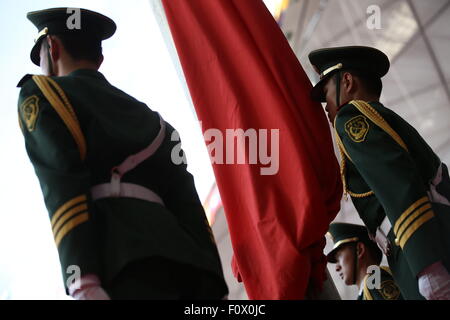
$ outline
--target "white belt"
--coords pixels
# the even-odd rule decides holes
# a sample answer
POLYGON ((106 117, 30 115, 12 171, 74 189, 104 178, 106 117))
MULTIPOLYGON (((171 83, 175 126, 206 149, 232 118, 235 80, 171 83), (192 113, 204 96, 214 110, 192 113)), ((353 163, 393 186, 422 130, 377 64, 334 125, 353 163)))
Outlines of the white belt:
POLYGON ((93 200, 111 197, 123 197, 134 198, 158 203, 164 206, 163 200, 155 193, 151 190, 142 186, 134 184, 128 183, 119 183, 119 194, 113 194, 110 183, 106 183, 97 185, 91 188, 91 195, 93 200))
POLYGON ((128 156, 122 163, 111 170, 111 182, 97 185, 91 188, 91 195, 93 200, 109 197, 126 197, 135 198, 152 202, 156 202, 164 205, 162 199, 155 193, 149 189, 139 185, 128 183, 121 183, 121 179, 124 174, 133 169, 141 163, 152 156, 157 150, 163 142, 165 135, 165 123, 161 116, 158 114, 160 121, 160 129, 156 137, 146 148, 135 154, 128 156))

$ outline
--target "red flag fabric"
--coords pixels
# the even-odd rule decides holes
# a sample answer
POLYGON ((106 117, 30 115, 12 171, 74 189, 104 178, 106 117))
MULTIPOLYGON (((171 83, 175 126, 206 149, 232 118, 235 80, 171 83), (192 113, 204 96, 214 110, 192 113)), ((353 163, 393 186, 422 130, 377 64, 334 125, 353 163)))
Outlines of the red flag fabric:
POLYGON ((226 214, 234 253, 234 268, 242 279, 250 299, 303 299, 310 279, 318 286, 324 281, 326 263, 323 251, 328 226, 338 212, 342 192, 338 164, 334 154, 328 122, 320 104, 312 102, 309 95, 311 84, 277 24, 261 0, 162 0, 167 19, 194 105, 208 144, 215 158, 214 171, 226 214), (211 128, 227 137, 227 129, 255 130, 259 139, 257 164, 251 161, 253 150, 247 150, 245 164, 226 160, 231 150, 225 147, 230 141, 225 141, 223 150, 210 147, 219 137, 211 138, 211 128), (260 152, 272 151, 271 169, 260 152), (223 165, 218 156, 223 151, 223 165))

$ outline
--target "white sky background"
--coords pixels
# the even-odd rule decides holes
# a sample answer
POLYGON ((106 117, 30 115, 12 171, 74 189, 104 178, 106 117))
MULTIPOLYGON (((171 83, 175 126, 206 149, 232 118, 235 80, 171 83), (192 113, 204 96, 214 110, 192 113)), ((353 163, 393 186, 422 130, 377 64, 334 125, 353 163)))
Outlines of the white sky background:
MULTIPOLYGON (((200 129, 182 87, 156 23, 148 0, 109 1, 105 0, 90 1, 86 0, 73 1, 41 0, 1 0, 0 5, 0 30, 2 42, 0 53, 0 92, 2 99, 0 122, 0 277, 0 299, 57 299, 65 297, 58 258, 47 213, 39 184, 25 151, 23 138, 18 125, 17 114, 17 101, 19 90, 15 86, 22 76, 28 73, 39 74, 41 70, 30 62, 29 55, 37 30, 26 18, 26 12, 54 7, 81 7, 100 12, 112 18, 118 26, 116 34, 102 43, 105 60, 100 70, 111 83, 138 99, 148 104, 150 108, 158 112, 180 132, 183 148, 186 152, 190 171, 194 176, 200 199, 204 199, 214 181, 213 173, 200 129)), ((266 3, 271 10, 278 0, 266 0, 266 3)))

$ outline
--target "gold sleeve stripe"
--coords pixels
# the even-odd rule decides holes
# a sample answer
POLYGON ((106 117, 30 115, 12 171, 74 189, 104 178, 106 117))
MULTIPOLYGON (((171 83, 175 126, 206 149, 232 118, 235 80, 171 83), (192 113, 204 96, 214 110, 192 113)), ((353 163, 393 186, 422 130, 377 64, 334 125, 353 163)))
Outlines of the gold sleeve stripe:
POLYGON ((426 203, 426 204, 416 210, 408 216, 408 217, 400 227, 397 233, 395 233, 396 236, 399 240, 403 235, 403 234, 409 227, 412 222, 425 212, 431 209, 431 205, 430 203, 426 203))
POLYGON ((88 221, 89 218, 87 213, 84 213, 77 216, 76 216, 67 222, 63 227, 57 234, 55 237, 55 242, 58 248, 62 239, 73 229, 79 225, 87 221, 88 221))
POLYGON ((68 201, 56 210, 56 211, 53 215, 51 221, 52 229, 55 224, 55 223, 63 213, 67 211, 67 209, 68 209, 75 205, 80 203, 81 202, 86 202, 87 200, 86 196, 84 195, 80 195, 68 201))
POLYGON ((397 220, 394 225, 394 234, 397 235, 400 226, 403 222, 412 212, 425 203, 428 202, 428 197, 426 196, 424 196, 412 204, 409 208, 405 210, 397 220))
POLYGON ((418 219, 409 227, 400 240, 400 248, 401 246, 402 250, 407 242, 417 229, 418 229, 425 223, 434 217, 434 213, 430 210, 425 214, 423 215, 418 219))
MULTIPOLYGON (((36 83, 44 95, 61 118, 71 133, 78 147, 80 154, 81 159, 84 160, 86 155, 86 142, 81 130, 79 124, 78 120, 72 116, 73 110, 70 106, 66 106, 57 95, 51 88, 49 83, 47 77, 43 76, 33 76, 33 79, 36 83)), ((58 87, 61 92, 62 89, 58 87)))
POLYGON ((77 214, 83 211, 86 211, 88 208, 86 203, 82 203, 82 204, 76 206, 71 209, 64 214, 57 222, 52 228, 53 234, 56 235, 63 224, 72 217, 77 214))
POLYGON ((403 148, 407 151, 409 150, 406 145, 399 135, 395 132, 392 128, 376 110, 366 102, 361 100, 351 100, 350 104, 354 105, 357 109, 388 134, 403 148))

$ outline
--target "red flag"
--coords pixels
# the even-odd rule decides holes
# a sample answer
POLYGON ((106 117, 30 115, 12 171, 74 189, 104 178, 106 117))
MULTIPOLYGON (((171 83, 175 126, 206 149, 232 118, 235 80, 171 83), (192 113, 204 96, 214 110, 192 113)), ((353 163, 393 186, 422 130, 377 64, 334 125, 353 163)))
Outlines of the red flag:
MULTIPOLYGON (((194 0, 163 0, 163 5, 195 108, 206 136, 210 128, 217 128, 227 139, 227 129, 255 130, 259 140, 258 152, 265 152, 264 147, 275 157, 278 143, 278 168, 273 157, 270 167, 260 153, 256 165, 251 160, 251 151, 247 150, 245 165, 235 160, 233 164, 213 164, 214 171, 226 214, 234 252, 235 265, 243 281, 250 299, 303 299, 310 279, 320 286, 324 279, 326 262, 323 253, 325 243, 324 236, 339 209, 341 192, 338 164, 334 154, 329 126, 321 105, 311 101, 309 95, 311 84, 274 19, 260 0, 194 0), (271 174, 263 175, 262 167, 271 174), (264 130, 268 142, 264 145, 264 130)), ((224 162, 230 151, 225 146, 229 141, 224 141, 224 162)), ((207 140, 210 145, 216 142, 207 140)))

